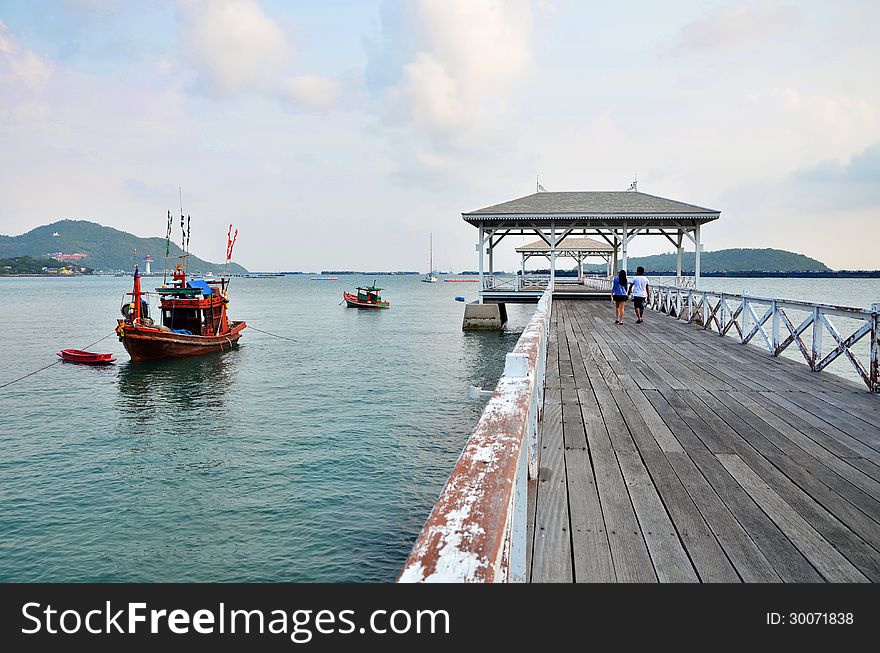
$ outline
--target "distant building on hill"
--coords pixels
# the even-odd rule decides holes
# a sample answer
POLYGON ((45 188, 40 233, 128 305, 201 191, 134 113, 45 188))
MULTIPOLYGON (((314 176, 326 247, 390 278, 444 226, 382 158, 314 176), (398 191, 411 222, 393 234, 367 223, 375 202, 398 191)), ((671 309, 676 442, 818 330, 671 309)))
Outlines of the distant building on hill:
POLYGON ((75 262, 88 257, 88 253, 77 253, 65 254, 62 252, 56 252, 47 254, 48 257, 61 261, 66 262, 75 262))

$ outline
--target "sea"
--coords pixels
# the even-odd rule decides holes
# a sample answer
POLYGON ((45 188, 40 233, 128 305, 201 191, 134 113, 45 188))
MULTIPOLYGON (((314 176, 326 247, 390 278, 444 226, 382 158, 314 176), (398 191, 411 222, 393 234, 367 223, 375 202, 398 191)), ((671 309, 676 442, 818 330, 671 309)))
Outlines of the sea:
MULTIPOLYGON (((58 349, 85 347, 117 355, 117 364, 99 368, 59 362, 0 390, 0 581, 149 582, 171 581, 362 582, 393 581, 482 410, 483 402, 467 398, 469 385, 492 388, 534 307, 508 304, 509 322, 503 333, 462 333, 463 304, 454 298, 477 299, 476 283, 421 283, 416 276, 340 276, 337 281, 312 281, 308 275, 232 279, 230 315, 251 324, 235 351, 197 358, 132 364, 113 332, 131 277, 0 278, 0 385, 53 363, 58 349), (385 312, 350 309, 340 304, 343 290, 375 281, 393 306, 385 312)), ((880 302, 880 279, 703 279, 705 288, 857 306, 880 302)))

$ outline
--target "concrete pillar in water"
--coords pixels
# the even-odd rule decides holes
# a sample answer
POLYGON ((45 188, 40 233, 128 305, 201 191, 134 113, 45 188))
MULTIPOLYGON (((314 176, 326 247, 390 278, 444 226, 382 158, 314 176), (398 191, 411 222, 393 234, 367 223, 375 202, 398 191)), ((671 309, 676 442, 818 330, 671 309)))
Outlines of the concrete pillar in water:
POLYGON ((487 303, 480 304, 476 303, 470 303, 465 305, 465 309, 462 327, 462 330, 468 331, 475 330, 502 330, 504 324, 507 320, 507 315, 506 306, 503 302, 499 304, 487 303))

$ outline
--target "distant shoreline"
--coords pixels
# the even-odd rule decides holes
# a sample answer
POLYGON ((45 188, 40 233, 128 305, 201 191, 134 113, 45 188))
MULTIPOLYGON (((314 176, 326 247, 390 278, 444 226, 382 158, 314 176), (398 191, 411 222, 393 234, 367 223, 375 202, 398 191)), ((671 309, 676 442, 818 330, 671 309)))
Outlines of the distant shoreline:
MULTIPOLYGON (((708 278, 841 278, 880 278, 880 270, 842 270, 840 271, 793 271, 789 272, 779 271, 761 271, 701 272, 701 277, 708 278)), ((0 278, 69 278, 118 276, 116 275, 97 273, 93 274, 70 274, 66 275, 39 273, 31 274, 0 274, 0 278)), ((415 272, 355 272, 350 271, 334 273, 340 275, 411 276, 422 274, 415 272)), ((318 273, 291 272, 269 273, 268 272, 231 275, 238 277, 247 277, 253 275, 292 276, 306 275, 318 273)), ((675 271, 657 271, 649 270, 648 275, 658 277, 676 277, 675 271)), ((556 271, 556 277, 575 277, 578 275, 570 271, 556 271)), ((515 276, 519 273, 495 272, 493 276, 515 276)), ((479 273, 466 271, 453 276, 475 276, 479 273)), ((527 274, 540 274, 549 272, 537 271, 528 271, 527 274)), ((694 272, 685 272, 683 276, 692 276, 694 272)), ((160 277, 163 275, 153 273, 149 277, 160 277)), ((585 271, 586 274, 596 274, 596 272, 585 271)))
MULTIPOLYGON (((880 270, 848 270, 832 271, 723 271, 701 272, 701 278, 723 277, 728 278, 880 278, 880 270)), ((675 277, 679 275, 674 271, 662 271, 648 270, 647 275, 657 277, 675 277)), ((578 273, 570 271, 556 271, 556 277, 576 277, 578 273)), ((546 271, 527 271, 526 274, 550 274, 546 271)), ((681 276, 693 276, 693 271, 684 271, 681 276)), ((585 274, 601 274, 600 271, 592 271, 584 270, 585 274)), ((464 274, 477 274, 469 272, 464 274)), ((514 272, 508 276, 514 276, 514 272)))

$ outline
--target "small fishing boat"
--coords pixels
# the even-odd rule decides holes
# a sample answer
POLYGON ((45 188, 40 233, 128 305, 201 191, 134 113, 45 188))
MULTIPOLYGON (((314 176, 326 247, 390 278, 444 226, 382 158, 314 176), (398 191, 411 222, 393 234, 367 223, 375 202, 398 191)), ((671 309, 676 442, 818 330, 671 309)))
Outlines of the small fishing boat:
MULTIPOLYGON (((219 279, 188 279, 185 269, 178 263, 170 284, 155 289, 160 299, 158 323, 150 316, 150 306, 144 298, 150 294, 141 290, 141 277, 135 265, 133 289, 122 308, 123 320, 117 320, 116 333, 134 362, 168 358, 186 357, 230 350, 236 345, 247 325, 244 321, 231 321, 227 315, 229 280, 224 275, 219 279)), ((231 224, 227 242, 227 267, 235 242, 231 224)))
POLYGON ((64 360, 64 361, 83 364, 110 364, 118 360, 109 353, 98 353, 75 349, 63 349, 56 354, 64 360))
POLYGON ((379 293, 383 289, 375 287, 375 283, 370 287, 358 287, 355 294, 347 292, 342 293, 347 307, 377 309, 385 309, 390 308, 391 304, 390 302, 382 300, 379 293))

